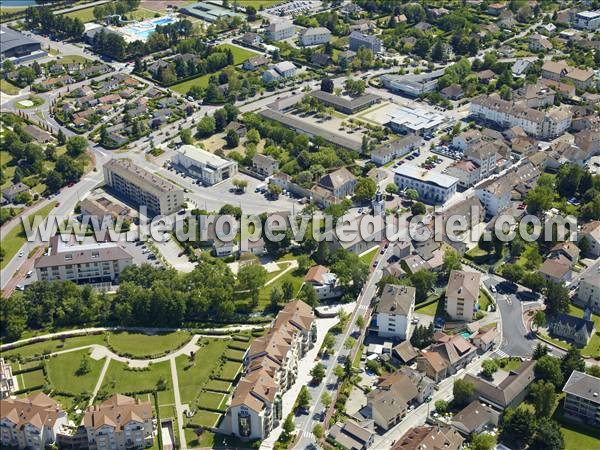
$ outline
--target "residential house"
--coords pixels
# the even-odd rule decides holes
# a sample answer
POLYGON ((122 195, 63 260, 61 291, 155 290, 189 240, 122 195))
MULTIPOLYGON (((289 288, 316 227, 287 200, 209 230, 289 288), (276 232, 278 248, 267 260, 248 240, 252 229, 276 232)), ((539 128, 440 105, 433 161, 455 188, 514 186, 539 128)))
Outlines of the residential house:
POLYGON ((482 83, 487 84, 496 77, 496 75, 492 70, 488 69, 475 73, 476 76, 482 83))
POLYGON ((481 132, 474 128, 469 129, 461 132, 453 137, 452 146, 458 148, 464 152, 468 147, 472 146, 478 146, 482 140, 483 136, 481 132))
POLYGON ((456 450, 460 450, 465 439, 456 431, 449 427, 443 427, 439 426, 420 426, 409 429, 392 447, 392 450, 418 450, 433 449, 456 450))
POLYGON ((379 381, 376 388, 367 394, 367 405, 371 411, 371 417, 377 426, 386 431, 398 424, 407 414, 409 406, 418 395, 417 388, 409 377, 401 372, 396 372, 379 381))
POLYGON ((468 272, 460 270, 451 270, 446 292, 445 305, 445 310, 452 320, 467 321, 472 321, 478 309, 478 303, 481 274, 478 272, 468 272))
POLYGON ((0 358, 0 399, 5 399, 12 395, 12 394, 15 389, 15 379, 14 381, 11 365, 5 362, 4 358, 0 358))
POLYGON ((18 197, 20 194, 29 193, 31 189, 27 185, 21 182, 19 182, 7 188, 2 190, 2 196, 10 203, 15 203, 15 201, 18 201, 18 197))
POLYGON ((374 433, 366 428, 361 426, 352 419, 349 419, 344 422, 338 422, 332 426, 328 434, 327 440, 332 441, 342 448, 350 450, 367 450, 373 443, 374 433))
POLYGON ((99 404, 92 405, 87 408, 84 415, 83 422, 87 435, 89 450, 111 450, 115 448, 129 448, 140 449, 150 447, 154 444, 153 417, 152 403, 119 394, 115 394, 99 404))
POLYGON ((566 314, 558 314, 550 319, 549 330, 553 335, 566 340, 571 341, 582 347, 588 344, 589 341, 595 332, 595 322, 591 320, 591 309, 587 309, 583 318, 581 318, 566 314))
POLYGON ((564 78, 565 80, 570 81, 574 84, 576 88, 584 90, 592 86, 594 82, 594 71, 590 69, 583 70, 585 69, 574 68, 568 65, 566 61, 563 60, 559 61, 546 61, 542 67, 542 78, 544 78, 555 81, 560 81, 564 78))
POLYGON ((315 290, 317 295, 320 300, 338 297, 343 293, 337 282, 337 276, 326 267, 321 265, 317 265, 310 268, 304 278, 304 283, 312 285, 315 290))
POLYGON ((291 21, 286 20, 271 23, 267 28, 267 36, 270 40, 274 41, 278 41, 290 38, 294 35, 295 31, 295 27, 291 21))
POLYGON ((473 434, 478 434, 484 431, 489 427, 498 427, 499 419, 500 414, 489 406, 483 404, 478 400, 474 400, 459 412, 452 417, 451 426, 464 436, 468 437, 473 434))
POLYGON ((571 265, 575 264, 579 260, 580 250, 574 242, 568 241, 564 241, 556 244, 550 251, 548 255, 549 258, 557 258, 563 256, 568 259, 571 265))
POLYGON ((437 382, 465 367, 476 356, 476 348, 461 335, 449 336, 439 332, 436 336, 436 342, 432 344, 421 352, 422 354, 417 360, 417 369, 425 373, 430 378, 437 382))
POLYGON ((332 64, 332 58, 328 55, 324 53, 318 52, 316 52, 311 55, 311 63, 317 66, 322 67, 326 67, 332 64))
POLYGON ((534 34, 529 36, 528 46, 530 51, 535 52, 548 52, 552 50, 553 46, 547 37, 539 34, 534 34))
POLYGON ((493 348, 495 340, 499 335, 498 328, 494 325, 487 325, 479 329, 476 334, 473 335, 471 339, 473 344, 478 348, 481 353, 484 353, 493 348))
POLYGON ((270 69, 264 72, 262 76, 263 81, 268 82, 272 80, 276 80, 282 77, 285 78, 289 78, 295 76, 297 69, 293 63, 289 61, 283 61, 276 64, 272 65, 270 69))
POLYGON ((398 370, 403 374, 408 376, 417 389, 417 395, 414 400, 415 404, 419 405, 427 401, 430 401, 435 389, 436 383, 425 374, 411 367, 405 365, 398 370))
POLYGON ((527 73, 532 64, 532 62, 526 59, 519 59, 514 62, 514 63, 511 68, 511 70, 513 77, 518 77, 516 78, 524 77, 527 73))
POLYGON ((581 239, 585 239, 587 243, 587 248, 585 253, 594 257, 594 258, 598 258, 600 255, 600 220, 594 220, 583 225, 577 236, 581 245, 581 239))
POLYGON ((555 91, 542 83, 538 83, 532 84, 528 83, 521 89, 517 92, 516 97, 517 100, 522 102, 527 106, 533 108, 540 108, 549 107, 554 104, 555 96, 555 91))
POLYGON ((571 280, 572 275, 572 269, 570 263, 566 257, 562 256, 557 258, 549 258, 544 261, 538 272, 543 276, 545 280, 556 283, 560 283, 571 280))
POLYGON ((493 3, 488 5, 486 12, 491 15, 498 16, 503 12, 507 10, 508 6, 504 3, 493 3))
POLYGON ((448 100, 457 100, 461 99, 464 95, 464 91, 459 84, 451 84, 440 91, 441 96, 448 100))
POLYGON ((63 411, 58 403, 42 392, 38 392, 23 398, 7 398, 0 400, 0 443, 3 448, 11 448, 41 450, 55 443, 60 430, 68 425, 67 413, 63 411))
POLYGON ((408 340, 406 340, 396 345, 392 350, 392 359, 395 359, 399 361, 403 364, 410 364, 419 354, 417 350, 412 346, 408 340))
POLYGON ((478 164, 469 160, 461 160, 454 163, 447 168, 446 172, 448 175, 458 179, 458 185, 463 188, 469 188, 478 182, 481 178, 481 172, 478 164))
POLYGON ((478 400, 501 410, 519 405, 527 397, 528 389, 535 379, 534 369, 535 365, 535 360, 528 360, 523 362, 516 370, 507 371, 502 371, 490 381, 479 376, 475 376, 470 374, 465 375, 464 380, 473 383, 475 387, 475 395, 478 400))
POLYGON ((267 155, 260 154, 256 154, 252 159, 252 169, 256 172, 262 175, 267 176, 271 176, 279 170, 279 162, 271 156, 267 155))
POLYGON ((596 264, 589 268, 584 275, 580 277, 578 290, 577 293, 577 303, 583 306, 591 308, 596 314, 600 314, 600 264, 596 264))
POLYGON ((319 45, 327 43, 331 40, 332 33, 325 27, 315 27, 313 28, 307 28, 300 32, 300 36, 299 41, 302 46, 308 46, 319 45))
POLYGON ((574 134, 575 144, 589 156, 598 155, 600 154, 600 128, 593 129, 585 129, 579 132, 574 134))
POLYGON ((479 173, 480 179, 488 178, 491 174, 497 170, 501 157, 500 152, 503 150, 501 142, 485 140, 480 141, 478 145, 472 145, 467 147, 464 152, 465 158, 477 164, 479 168, 479 173))
POLYGON ((374 149, 371 153, 371 159, 375 164, 384 165, 395 159, 405 155, 420 147, 423 141, 422 137, 412 134, 384 144, 374 149))
POLYGON ((243 69, 253 71, 265 66, 269 63, 269 59, 263 55, 258 55, 247 59, 243 64, 243 69))
POLYGON ((408 335, 408 329, 414 312, 416 291, 415 287, 389 284, 385 284, 381 297, 376 309, 376 320, 378 331, 378 336, 397 338, 403 340, 407 339, 408 335))
POLYGON ((349 170, 343 167, 324 176, 318 181, 317 185, 327 191, 337 199, 340 200, 348 196, 352 196, 357 183, 357 179, 349 170))
POLYGON ((286 304, 276 317, 267 333, 253 341, 244 358, 244 374, 234 390, 221 428, 227 434, 250 440, 266 438, 282 419, 282 394, 296 382, 299 361, 312 347, 316 339, 315 317, 311 307, 298 299, 286 304))
POLYGON ((574 369, 562 390, 567 394, 564 403, 564 411, 566 416, 589 425, 596 428, 600 426, 600 378, 585 373, 574 369))
POLYGON ((252 32, 247 32, 242 36, 241 41, 245 45, 257 47, 261 45, 263 41, 263 40, 259 34, 252 32))
POLYGON ((383 50, 381 40, 375 36, 367 35, 357 31, 352 31, 349 37, 349 46, 350 50, 354 51, 358 51, 359 48, 366 48, 370 50, 375 54, 379 53, 383 50))

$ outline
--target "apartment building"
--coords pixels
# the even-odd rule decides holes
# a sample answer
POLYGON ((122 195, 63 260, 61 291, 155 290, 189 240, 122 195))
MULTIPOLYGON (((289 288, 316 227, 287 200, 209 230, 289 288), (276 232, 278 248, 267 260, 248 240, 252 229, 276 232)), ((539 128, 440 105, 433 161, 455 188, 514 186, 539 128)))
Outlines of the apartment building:
POLYGON ((479 272, 468 272, 460 270, 451 270, 446 292, 445 309, 447 313, 453 320, 464 321, 472 321, 477 311, 479 294, 480 280, 481 276, 479 272))
POLYGON ((376 309, 376 320, 379 336, 397 338, 403 340, 407 339, 409 326, 414 312, 416 291, 414 287, 389 284, 385 284, 381 297, 376 309))
POLYGON ((236 387, 226 414, 223 425, 225 432, 243 439, 264 439, 279 423, 282 418, 282 410, 281 397, 296 381, 299 360, 313 347, 316 337, 315 317, 311 307, 300 300, 288 303, 278 314, 268 332, 253 342, 244 358, 244 375, 236 387))
POLYGON ((340 296, 343 292, 337 281, 337 276, 326 267, 321 265, 317 265, 310 268, 304 278, 304 283, 312 285, 319 299, 321 300, 340 296))
POLYGON ((357 183, 357 179, 349 170, 344 167, 342 167, 322 177, 318 182, 317 186, 325 191, 330 195, 339 200, 344 198, 347 196, 352 196, 357 183))
POLYGON ((65 280, 83 284, 99 284, 106 283, 113 284, 118 281, 118 277, 125 268, 133 264, 133 256, 114 242, 99 243, 95 242, 81 243, 72 240, 67 242, 63 241, 58 234, 51 238, 48 252, 36 259, 34 266, 39 281, 65 280))
POLYGON ((322 44, 328 43, 331 39, 332 34, 327 28, 323 27, 315 27, 313 28, 307 28, 303 30, 300 34, 300 44, 303 46, 321 45, 322 44))
POLYGON ((590 69, 580 69, 569 66, 566 61, 562 60, 560 61, 545 61, 542 67, 542 78, 555 81, 560 81, 563 79, 571 82, 576 88, 584 90, 590 87, 594 84, 594 71, 590 69))
POLYGON ((589 269, 580 279, 577 296, 577 300, 581 305, 588 306, 597 314, 600 314, 600 265, 598 264, 589 269))
POLYGON ((423 140, 420 136, 411 134, 382 145, 374 149, 371 154, 371 160, 378 165, 384 165, 395 159, 405 155, 414 150, 418 149, 422 145, 423 140))
POLYGON ((66 412, 62 411, 58 403, 40 391, 25 398, 8 398, 0 400, 0 442, 3 448, 12 448, 36 450, 42 450, 56 442, 60 430, 68 425, 68 418, 66 412))
POLYGON ((272 23, 267 27, 267 37, 273 41, 277 41, 287 39, 292 37, 295 32, 295 28, 292 22, 288 20, 285 20, 272 23))
POLYGON ((0 358, 0 399, 6 398, 10 396, 15 388, 15 385, 13 377, 11 365, 5 362, 4 358, 0 358))
POLYGON ((573 20, 573 26, 579 29, 584 29, 590 31, 596 30, 600 28, 600 10, 595 11, 584 11, 578 12, 575 16, 573 20))
POLYGON ((408 376, 401 372, 397 372, 382 380, 377 386, 378 387, 367 394, 367 405, 371 410, 371 417, 377 426, 384 430, 388 430, 400 422, 406 416, 409 406, 418 395, 417 387, 408 376))
POLYGON ((458 179, 458 184, 460 187, 467 188, 472 186, 478 182, 481 178, 481 171, 478 164, 469 160, 459 160, 446 169, 446 174, 458 179))
POLYGON ((421 356, 417 358, 417 369, 425 374, 431 379, 438 382, 450 375, 455 373, 466 366, 476 355, 477 349, 461 335, 455 335, 451 336, 443 333, 438 333, 434 336, 435 342, 421 352, 421 356))
POLYGON ((564 411, 567 416, 574 419, 596 427, 600 427, 600 378, 575 370, 572 372, 563 389, 566 394, 564 405, 564 411))
POLYGON ((449 427, 444 427, 438 425, 434 426, 422 426, 410 428, 395 444, 391 450, 412 450, 433 449, 456 450, 463 448, 464 438, 456 431, 449 427))
POLYGON ((183 145, 177 151, 173 158, 172 162, 182 167, 193 177, 199 180, 206 185, 213 185, 228 179, 238 173, 238 167, 237 162, 227 160, 193 145, 183 145))
POLYGON ((379 53, 383 50, 381 40, 375 36, 367 35, 357 31, 353 31, 349 37, 349 47, 351 51, 357 51, 361 48, 366 48, 372 51, 374 54, 379 53))
POLYGON ((89 450, 138 449, 151 447, 154 443, 152 406, 150 402, 144 402, 134 398, 119 394, 115 394, 100 404, 89 406, 85 413, 83 422, 87 435, 89 450))
POLYGON ((551 88, 541 83, 537 83, 533 84, 527 84, 521 89, 517 91, 516 100, 523 103, 530 108, 540 108, 549 107, 554 104, 555 96, 555 91, 551 88))
POLYGON ((415 189, 419 194, 420 200, 431 203, 444 203, 448 200, 455 194, 458 183, 458 179, 450 176, 431 171, 409 164, 405 164, 395 169, 394 182, 401 190, 406 189, 415 189))
POLYGON ((471 102, 470 109, 471 114, 483 120, 508 128, 519 126, 529 135, 542 139, 550 139, 555 138, 563 134, 571 124, 572 114, 568 109, 553 108, 546 112, 542 112, 514 102, 503 100, 496 94, 490 95, 481 95, 477 97, 471 102))
POLYGON ((103 166, 104 180, 107 186, 116 193, 139 206, 145 206, 151 215, 166 215, 171 214, 179 210, 184 202, 183 189, 176 186, 172 183, 141 168, 128 159, 112 159, 103 166))
POLYGON ((553 46, 549 39, 542 35, 538 34, 532 34, 529 38, 528 46, 530 51, 534 52, 538 52, 542 51, 547 52, 552 50, 553 46))
POLYGON ((268 155, 256 154, 252 159, 252 169, 258 173, 264 176, 270 176, 279 170, 279 162, 274 158, 268 155))

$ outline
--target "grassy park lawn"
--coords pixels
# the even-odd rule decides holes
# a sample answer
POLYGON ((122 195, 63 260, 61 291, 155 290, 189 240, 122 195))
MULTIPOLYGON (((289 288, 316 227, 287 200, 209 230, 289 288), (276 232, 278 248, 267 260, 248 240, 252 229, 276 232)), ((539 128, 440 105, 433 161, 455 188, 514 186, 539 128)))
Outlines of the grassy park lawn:
POLYGON ((225 403, 226 395, 224 394, 206 391, 201 393, 198 397, 197 402, 198 407, 201 408, 210 409, 225 410, 224 405, 225 403))
POLYGON ((432 316, 443 315, 444 302, 440 301, 442 297, 438 297, 433 301, 433 296, 429 296, 431 297, 422 302, 422 306, 416 305, 415 310, 418 313, 432 316), (431 303, 428 302, 432 301, 431 303))
POLYGON ((253 448, 252 442, 248 442, 242 441, 233 437, 215 433, 205 430, 198 436, 193 428, 186 428, 184 429, 186 442, 187 442, 188 448, 245 448, 253 448))
POLYGON ((30 95, 25 99, 18 101, 14 103, 15 107, 19 109, 28 109, 35 108, 43 104, 45 100, 40 97, 32 95, 30 95))
POLYGON ((174 351, 187 343, 191 338, 190 332, 179 331, 177 332, 150 335, 141 333, 133 333, 123 332, 110 334, 108 340, 112 349, 117 353, 123 355, 130 355, 134 358, 143 358, 161 354, 167 352, 174 351))
POLYGON ((206 74, 199 77, 176 84, 170 87, 170 89, 183 95, 186 95, 189 90, 192 86, 199 86, 202 88, 207 88, 210 77, 215 74, 206 74))
POLYGON ((8 81, 4 79, 0 79, 0 91, 1 91, 6 94, 11 95, 15 95, 19 94, 21 88, 18 88, 20 87, 14 85, 8 81))
POLYGON ((98 334, 96 335, 88 335, 73 337, 63 340, 59 339, 36 343, 31 344, 17 348, 3 351, 3 357, 7 358, 14 355, 19 355, 23 358, 31 357, 37 355, 42 355, 45 353, 53 353, 58 351, 88 346, 95 344, 104 345, 104 334, 98 334))
POLYGON ((75 18, 79 18, 83 22, 85 23, 94 21, 95 19, 93 12, 94 7, 89 7, 91 8, 85 8, 75 11, 74 11, 64 14, 67 17, 75 18))
POLYGON ((89 357, 89 350, 85 349, 66 353, 54 356, 49 359, 47 363, 47 367, 48 377, 51 385, 55 390, 63 392, 68 392, 76 395, 85 392, 92 392, 96 384, 105 360, 95 360, 89 357), (84 374, 78 374, 80 363, 84 355, 88 355, 89 366, 90 370, 84 374))
POLYGON ((214 380, 210 380, 205 384, 205 388, 209 390, 218 391, 226 391, 231 392, 232 388, 232 383, 220 380, 216 380, 212 379, 214 380))
POLYGON ((245 353, 244 351, 228 348, 225 352, 225 357, 231 359, 235 360, 239 360, 243 359, 245 353))
POLYGON ((159 380, 163 379, 167 384, 167 389, 158 393, 159 399, 159 404, 174 404, 174 399, 172 385, 172 379, 169 361, 154 364, 150 364, 148 369, 140 370, 129 370, 127 364, 114 361, 111 361, 103 382, 102 389, 110 394, 115 393, 131 393, 155 389, 159 380))
POLYGON ((360 256, 360 260, 369 266, 370 266, 373 259, 379 250, 379 246, 376 246, 371 249, 365 253, 360 256))
POLYGON ((218 46, 218 49, 230 49, 233 55, 234 60, 233 64, 236 65, 242 64, 246 60, 251 57, 258 55, 258 53, 236 46, 229 44, 223 44, 218 46))
POLYGON ((556 420, 560 425, 564 438, 566 449, 590 449, 597 448, 600 437, 600 430, 594 428, 567 418, 563 417, 563 406, 561 402, 558 408, 557 407, 552 418, 556 420))
POLYGON ((242 364, 237 362, 228 361, 224 364, 220 373, 219 377, 224 380, 229 380, 233 381, 242 368, 242 364))
POLYGON ((218 422, 222 416, 222 414, 203 410, 198 410, 190 420, 189 418, 189 423, 196 426, 207 427, 214 427, 218 422))
POLYGON ((19 389, 24 389, 37 386, 42 386, 46 383, 44 375, 43 370, 39 369, 34 371, 23 373, 16 376, 19 384, 19 389))
POLYGON ((90 59, 80 55, 66 55, 56 60, 57 64, 66 64, 79 63, 83 64, 90 61, 90 59))
MULTIPOLYGON (((4 249, 5 253, 4 257, 0 263, 0 269, 2 269, 6 266, 19 250, 26 242, 26 238, 25 231, 21 222, 10 230, 0 242, 0 246, 4 249)), ((56 202, 52 202, 35 212, 26 217, 31 220, 35 216, 42 216, 43 218, 47 217, 56 205, 56 202)))
POLYGON ((133 17, 134 20, 138 20, 139 21, 148 19, 153 18, 157 15, 156 11, 152 11, 148 9, 141 8, 127 14, 128 18, 133 17))
POLYGON ((202 347, 195 353, 194 364, 188 367, 189 359, 188 355, 182 355, 176 358, 176 364, 178 375, 179 387, 182 403, 190 403, 194 402, 200 390, 208 383, 212 383, 217 380, 208 380, 211 374, 218 365, 222 354, 227 348, 228 341, 224 339, 202 339, 202 347))

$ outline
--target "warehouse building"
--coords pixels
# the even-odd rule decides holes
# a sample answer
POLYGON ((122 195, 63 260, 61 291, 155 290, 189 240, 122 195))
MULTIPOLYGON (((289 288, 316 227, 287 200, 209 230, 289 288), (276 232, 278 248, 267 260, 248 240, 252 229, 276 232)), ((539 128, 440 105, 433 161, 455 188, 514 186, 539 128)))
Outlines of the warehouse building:
POLYGON ((6 27, 0 27, 0 58, 2 61, 9 60, 16 64, 35 59, 47 56, 47 53, 41 49, 41 43, 19 32, 6 27))

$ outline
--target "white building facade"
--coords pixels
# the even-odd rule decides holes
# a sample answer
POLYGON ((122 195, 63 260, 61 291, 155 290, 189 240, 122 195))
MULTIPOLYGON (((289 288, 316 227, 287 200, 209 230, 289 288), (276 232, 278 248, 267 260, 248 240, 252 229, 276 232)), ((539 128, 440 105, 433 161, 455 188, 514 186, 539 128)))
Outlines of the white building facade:
POLYGON ((401 190, 408 189, 415 189, 419 194, 421 200, 432 203, 444 203, 448 200, 455 194, 459 180, 453 177, 423 169, 413 165, 406 164, 395 169, 394 182, 401 190))

